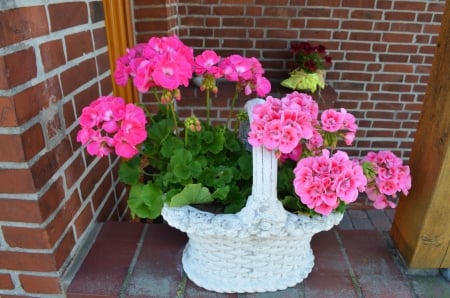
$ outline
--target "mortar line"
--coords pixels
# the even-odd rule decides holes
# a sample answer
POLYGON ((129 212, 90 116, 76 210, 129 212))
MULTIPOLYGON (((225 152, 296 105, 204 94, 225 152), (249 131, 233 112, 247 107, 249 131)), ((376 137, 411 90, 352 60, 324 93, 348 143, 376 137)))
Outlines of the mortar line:
POLYGON ((139 256, 142 249, 145 237, 147 233, 148 228, 148 224, 144 224, 144 228, 136 248, 135 253, 130 263, 125 279, 122 284, 121 288, 119 292, 119 297, 122 298, 126 298, 126 291, 128 287, 131 277, 137 262, 137 260, 139 256))
POLYGON ((358 281, 355 273, 352 267, 347 254, 341 238, 336 229, 334 233, 338 243, 339 243, 340 249, 344 259, 344 261, 349 271, 350 276, 355 290, 358 297, 359 298, 364 298, 361 287, 358 281))

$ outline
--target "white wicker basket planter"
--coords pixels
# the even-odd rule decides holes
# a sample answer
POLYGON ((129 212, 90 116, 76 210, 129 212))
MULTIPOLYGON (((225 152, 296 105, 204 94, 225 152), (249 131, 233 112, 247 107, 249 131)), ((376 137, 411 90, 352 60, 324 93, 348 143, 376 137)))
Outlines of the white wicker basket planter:
POLYGON ((173 208, 165 206, 162 211, 162 215, 169 225, 187 233, 189 240, 183 252, 182 263, 187 276, 197 285, 211 291, 228 293, 265 292, 281 290, 295 285, 307 277, 314 265, 314 257, 310 244, 313 234, 330 229, 341 221, 343 214, 311 217, 293 214, 284 210, 277 197, 276 189, 277 169, 277 160, 273 152, 261 148, 253 148, 253 183, 252 194, 248 199, 247 204, 238 214, 212 214, 189 206, 173 208))

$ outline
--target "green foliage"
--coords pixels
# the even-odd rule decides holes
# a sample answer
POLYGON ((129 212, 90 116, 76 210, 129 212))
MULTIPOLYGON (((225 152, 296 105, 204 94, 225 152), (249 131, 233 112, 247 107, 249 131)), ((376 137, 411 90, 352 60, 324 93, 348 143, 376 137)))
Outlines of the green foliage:
POLYGON ((310 73, 304 72, 306 71, 296 69, 289 73, 290 77, 282 81, 281 84, 283 86, 291 89, 296 90, 310 91, 311 93, 315 93, 318 88, 323 89, 325 86, 324 72, 319 70, 316 72, 310 73))
POLYGON ((172 207, 197 204, 213 203, 221 205, 224 212, 235 213, 242 209, 251 191, 252 177, 252 160, 251 153, 246 150, 236 134, 223 126, 213 126, 202 124, 202 131, 191 131, 180 125, 176 134, 174 122, 166 113, 165 107, 161 106, 157 115, 155 115, 148 131, 148 137, 137 157, 122 163, 119 173, 122 182, 131 185, 129 203, 129 207, 133 216, 144 218, 154 218, 159 216, 164 202, 168 203, 172 207))
POLYGON ((204 187, 200 184, 187 184, 182 191, 172 197, 170 203, 170 207, 178 207, 187 205, 192 204, 196 204, 209 203, 213 201, 211 194, 208 188, 204 187))
POLYGON ((136 184, 138 181, 142 173, 140 165, 140 159, 138 158, 134 158, 122 163, 121 162, 119 169, 119 173, 120 181, 127 184, 132 185, 136 184))
POLYGON ((128 203, 133 217, 146 218, 152 219, 156 218, 160 215, 163 204, 163 194, 161 190, 156 186, 151 183, 144 184, 138 183, 131 186, 128 203))
POLYGON ((362 164, 363 172, 366 177, 371 180, 375 178, 377 174, 377 173, 372 162, 364 161, 362 164))

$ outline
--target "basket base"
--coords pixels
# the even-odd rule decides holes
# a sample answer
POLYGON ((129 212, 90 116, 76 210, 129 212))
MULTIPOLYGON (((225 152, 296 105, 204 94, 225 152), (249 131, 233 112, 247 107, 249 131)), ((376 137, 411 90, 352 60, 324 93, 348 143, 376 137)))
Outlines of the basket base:
POLYGON ((314 256, 310 244, 311 238, 292 241, 292 239, 276 239, 272 237, 264 239, 237 239, 228 247, 226 239, 212 239, 206 246, 202 239, 200 245, 194 237, 190 239, 183 252, 182 262, 183 268, 189 279, 198 286, 211 291, 222 293, 245 293, 270 292, 287 289, 301 282, 309 275, 314 265, 314 256), (241 245, 236 246, 234 242, 240 242, 241 245), (222 250, 213 243, 222 246, 222 250))

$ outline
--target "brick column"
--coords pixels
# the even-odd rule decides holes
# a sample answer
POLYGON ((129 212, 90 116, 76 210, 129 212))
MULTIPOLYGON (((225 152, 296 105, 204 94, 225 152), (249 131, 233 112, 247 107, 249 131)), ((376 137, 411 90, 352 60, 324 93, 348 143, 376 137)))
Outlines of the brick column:
POLYGON ((122 216, 123 202, 124 188, 117 184, 116 170, 118 160, 98 160, 87 156, 75 140, 78 127, 77 120, 83 107, 100 94, 109 94, 112 90, 109 67, 102 1, 50 1, 34 1, 34 6, 17 6, 13 0, 3 5, 0 14, 0 230, 0 296, 45 297, 63 294, 61 282, 68 265, 95 222, 110 219, 115 220, 122 216))

